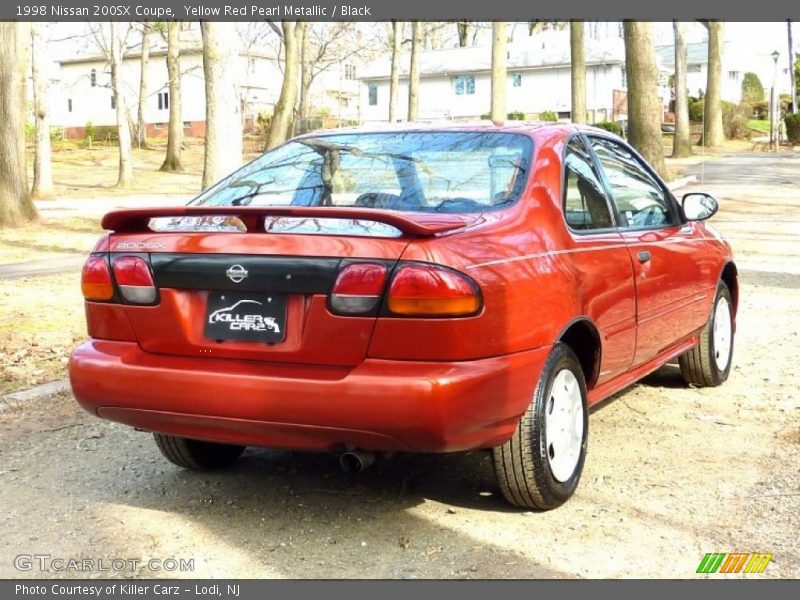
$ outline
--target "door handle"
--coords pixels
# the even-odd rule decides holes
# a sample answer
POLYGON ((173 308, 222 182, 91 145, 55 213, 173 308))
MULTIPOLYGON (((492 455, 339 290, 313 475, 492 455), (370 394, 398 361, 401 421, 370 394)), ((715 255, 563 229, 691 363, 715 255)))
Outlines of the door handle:
POLYGON ((651 253, 648 251, 639 251, 638 254, 638 258, 639 262, 643 263, 647 262, 651 260, 651 253))

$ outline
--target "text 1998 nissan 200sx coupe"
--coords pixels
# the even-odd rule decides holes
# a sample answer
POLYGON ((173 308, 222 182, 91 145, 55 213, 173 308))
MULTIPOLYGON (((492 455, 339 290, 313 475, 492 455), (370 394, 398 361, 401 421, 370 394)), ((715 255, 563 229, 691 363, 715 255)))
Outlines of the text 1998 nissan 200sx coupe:
POLYGON ((382 131, 350 130, 301 136, 267 153, 202 193, 186 207, 118 211, 105 215, 102 226, 111 231, 95 247, 82 272, 89 340, 73 352, 69 369, 75 397, 89 412, 152 432, 161 451, 174 464, 197 469, 220 467, 233 462, 247 446, 342 452, 342 465, 356 471, 380 451, 444 452, 491 448, 501 493, 516 506, 546 509, 561 505, 576 489, 587 451, 588 408, 678 356, 685 381, 706 387, 723 383, 730 371, 738 291, 737 274, 728 243, 702 221, 716 212, 717 202, 706 194, 687 194, 680 205, 652 169, 622 140, 601 130, 564 125, 417 127, 382 131))

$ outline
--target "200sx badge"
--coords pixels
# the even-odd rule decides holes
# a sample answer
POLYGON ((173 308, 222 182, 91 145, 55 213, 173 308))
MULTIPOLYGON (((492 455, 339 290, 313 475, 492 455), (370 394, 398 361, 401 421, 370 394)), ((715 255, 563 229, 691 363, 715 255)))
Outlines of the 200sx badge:
POLYGON ((285 334, 286 308, 286 299, 284 295, 278 294, 263 295, 228 292, 209 292, 204 334, 208 339, 221 340, 252 341, 271 343, 277 343, 283 341, 285 334))

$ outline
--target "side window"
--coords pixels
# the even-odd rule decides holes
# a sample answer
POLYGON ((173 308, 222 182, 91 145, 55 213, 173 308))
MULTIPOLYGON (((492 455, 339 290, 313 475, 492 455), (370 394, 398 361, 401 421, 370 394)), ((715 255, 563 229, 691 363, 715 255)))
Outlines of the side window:
POLYGON ((624 228, 649 228, 666 226, 676 223, 668 195, 662 187, 648 172, 638 159, 622 145, 603 138, 592 138, 592 144, 611 189, 612 199, 616 206, 624 228))
POLYGON ((609 228, 614 226, 609 206, 599 179, 592 165, 592 159, 588 150, 580 138, 575 138, 568 143, 565 160, 564 202, 564 212, 567 223, 573 230, 587 230, 609 228))

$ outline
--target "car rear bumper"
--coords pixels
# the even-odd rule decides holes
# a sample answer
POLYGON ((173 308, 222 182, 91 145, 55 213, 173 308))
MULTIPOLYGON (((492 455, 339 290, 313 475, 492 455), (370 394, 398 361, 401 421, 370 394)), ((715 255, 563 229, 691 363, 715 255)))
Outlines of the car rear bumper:
POLYGON ((529 402, 549 347, 486 359, 460 362, 420 362, 367 359, 355 368, 329 367, 159 355, 143 352, 136 343, 92 339, 74 350, 70 362, 70 379, 76 399, 88 412, 142 429, 198 439, 246 445, 329 452, 346 446, 375 451, 442 452, 492 447, 509 439, 529 402))

